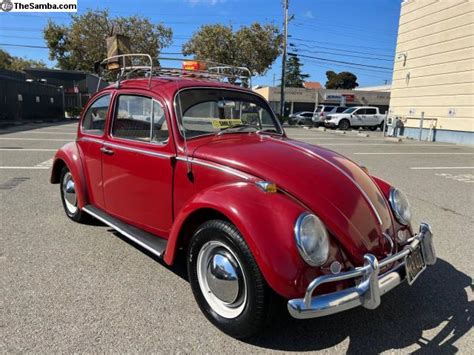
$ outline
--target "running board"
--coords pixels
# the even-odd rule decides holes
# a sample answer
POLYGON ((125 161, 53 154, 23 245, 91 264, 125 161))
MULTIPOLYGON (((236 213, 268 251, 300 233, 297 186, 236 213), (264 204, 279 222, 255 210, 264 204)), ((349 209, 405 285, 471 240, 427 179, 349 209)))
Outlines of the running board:
POLYGON ((166 248, 167 242, 166 240, 147 232, 132 226, 115 218, 98 208, 91 205, 86 205, 82 210, 114 229, 121 234, 142 247, 149 251, 153 254, 161 258, 163 257, 166 248))

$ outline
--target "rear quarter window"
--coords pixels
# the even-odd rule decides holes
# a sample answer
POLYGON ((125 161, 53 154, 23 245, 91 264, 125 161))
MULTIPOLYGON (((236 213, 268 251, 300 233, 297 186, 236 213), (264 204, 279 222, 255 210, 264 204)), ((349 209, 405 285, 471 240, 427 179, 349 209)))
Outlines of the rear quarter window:
POLYGON ((82 131, 89 134, 102 135, 104 132, 108 111, 110 103, 110 94, 106 94, 97 99, 90 105, 84 116, 82 123, 82 131))

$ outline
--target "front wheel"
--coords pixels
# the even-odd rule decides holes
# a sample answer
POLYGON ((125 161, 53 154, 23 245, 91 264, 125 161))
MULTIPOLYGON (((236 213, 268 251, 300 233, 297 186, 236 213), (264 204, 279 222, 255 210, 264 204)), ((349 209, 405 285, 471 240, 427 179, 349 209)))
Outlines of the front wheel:
POLYGON ((270 315, 270 291, 246 243, 235 226, 228 222, 220 220, 211 220, 201 225, 195 233, 188 248, 187 266, 190 284, 195 298, 201 310, 208 319, 212 323, 224 332, 236 338, 246 338, 258 333, 265 324, 270 315))
POLYGON ((340 121, 338 125, 338 128, 342 130, 348 130, 350 127, 350 122, 348 120, 344 119, 340 121))
POLYGON ((88 221, 88 217, 78 206, 77 196, 74 179, 71 173, 68 168, 64 166, 61 171, 60 188, 61 198, 64 209, 67 216, 71 219, 77 222, 83 223, 88 221))

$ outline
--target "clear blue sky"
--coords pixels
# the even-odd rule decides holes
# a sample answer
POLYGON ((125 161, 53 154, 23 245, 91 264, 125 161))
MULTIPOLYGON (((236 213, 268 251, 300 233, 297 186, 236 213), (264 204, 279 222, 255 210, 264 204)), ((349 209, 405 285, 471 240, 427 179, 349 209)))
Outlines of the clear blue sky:
MULTIPOLYGON (((289 51, 298 51, 304 64, 304 71, 312 76, 308 80, 326 83, 326 70, 343 71, 350 71, 358 75, 360 86, 377 85, 383 84, 385 80, 391 80, 391 70, 369 67, 360 67, 334 61, 353 63, 392 69, 395 50, 401 0, 290 0, 289 14, 295 16, 289 26, 289 51), (302 57, 304 56, 318 57, 318 59, 302 57)), ((138 1, 122 0, 108 0, 102 1, 78 0, 79 13, 92 9, 109 9, 112 16, 139 14, 148 17, 155 22, 162 22, 173 29, 173 43, 165 52, 179 52, 183 43, 203 24, 218 23, 231 24, 236 28, 257 21, 262 23, 271 22, 281 27, 283 19, 282 0, 142 0, 138 1)), ((62 13, 0 13, 0 44, 9 44, 45 46, 41 31, 50 17, 54 22, 69 23, 69 15, 62 13)), ((1 48, 16 56, 42 60, 54 67, 54 62, 48 61, 48 49, 28 48, 0 45, 1 48)), ((281 58, 277 60, 265 76, 256 78, 253 84, 272 85, 274 76, 277 84, 281 74, 281 58)))

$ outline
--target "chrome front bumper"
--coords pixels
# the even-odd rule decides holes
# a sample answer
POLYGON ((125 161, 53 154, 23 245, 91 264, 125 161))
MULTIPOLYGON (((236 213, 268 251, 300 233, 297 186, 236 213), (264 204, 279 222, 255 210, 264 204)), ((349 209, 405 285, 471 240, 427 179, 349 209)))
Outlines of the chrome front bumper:
POLYGON ((324 275, 312 280, 307 289, 304 298, 288 300, 288 309, 291 316, 299 319, 316 318, 341 312, 359 306, 369 309, 376 309, 381 303, 380 296, 393 289, 405 280, 404 270, 405 258, 410 254, 421 244, 421 250, 426 265, 433 265, 436 261, 436 256, 432 240, 432 232, 429 224, 421 223, 418 234, 412 238, 403 250, 382 260, 377 260, 373 254, 364 254, 364 265, 353 270, 333 275, 324 275), (322 284, 340 281, 350 279, 356 279, 360 280, 354 287, 331 293, 312 297, 316 288, 322 284), (379 276, 379 269, 400 260, 404 260, 397 267, 379 276))

